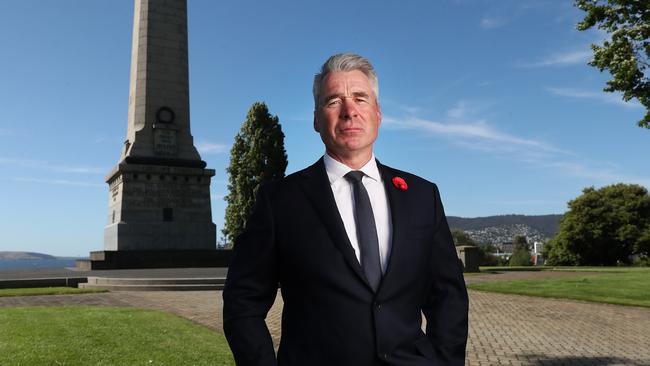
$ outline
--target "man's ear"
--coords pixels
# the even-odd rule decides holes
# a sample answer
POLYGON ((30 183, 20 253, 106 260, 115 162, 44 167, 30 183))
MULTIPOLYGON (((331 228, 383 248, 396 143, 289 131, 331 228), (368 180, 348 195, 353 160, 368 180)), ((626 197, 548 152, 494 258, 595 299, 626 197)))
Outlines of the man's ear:
POLYGON ((316 132, 320 133, 320 128, 318 120, 318 114, 316 110, 315 109, 313 116, 313 127, 316 132))
POLYGON ((379 125, 381 125, 382 120, 382 116, 381 107, 379 103, 377 101, 377 114, 379 125))

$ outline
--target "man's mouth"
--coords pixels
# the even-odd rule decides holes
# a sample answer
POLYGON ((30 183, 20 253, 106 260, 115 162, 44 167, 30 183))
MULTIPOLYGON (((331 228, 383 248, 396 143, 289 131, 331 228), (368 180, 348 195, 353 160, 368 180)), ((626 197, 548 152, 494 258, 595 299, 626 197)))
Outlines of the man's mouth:
POLYGON ((352 128, 347 128, 341 129, 341 132, 345 134, 358 133, 364 132, 362 128, 354 128, 350 127, 352 128))

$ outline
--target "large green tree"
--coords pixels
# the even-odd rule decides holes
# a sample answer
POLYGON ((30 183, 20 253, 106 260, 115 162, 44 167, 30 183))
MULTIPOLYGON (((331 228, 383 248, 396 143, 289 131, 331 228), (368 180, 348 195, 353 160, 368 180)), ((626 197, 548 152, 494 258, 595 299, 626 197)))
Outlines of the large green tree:
POLYGON ((227 202, 224 227, 222 231, 229 245, 233 244, 235 238, 243 231, 245 224, 254 204, 256 194, 260 184, 284 177, 286 167, 288 163, 284 143, 284 137, 278 117, 270 114, 265 103, 261 102, 255 102, 250 109, 240 131, 236 136, 230 152, 230 163, 227 169, 229 177, 228 190, 229 192, 225 198, 227 202))
POLYGON ((639 126, 650 128, 650 77, 649 73, 650 61, 650 1, 646 0, 575 0, 575 5, 586 13, 585 17, 577 26, 577 30, 586 30, 595 26, 599 29, 604 30, 610 37, 601 45, 591 45, 594 52, 594 58, 589 64, 597 68, 601 71, 608 70, 613 78, 607 82, 605 91, 610 92, 618 91, 623 93, 623 100, 628 101, 635 98, 646 108, 646 115, 638 122, 639 126))
POLYGON ((613 265, 619 263, 628 263, 631 256, 635 254, 646 258, 650 253, 650 196, 645 188, 640 185, 619 183, 598 189, 590 187, 583 190, 583 194, 568 203, 569 209, 561 221, 559 231, 546 250, 548 264, 555 265, 613 265))

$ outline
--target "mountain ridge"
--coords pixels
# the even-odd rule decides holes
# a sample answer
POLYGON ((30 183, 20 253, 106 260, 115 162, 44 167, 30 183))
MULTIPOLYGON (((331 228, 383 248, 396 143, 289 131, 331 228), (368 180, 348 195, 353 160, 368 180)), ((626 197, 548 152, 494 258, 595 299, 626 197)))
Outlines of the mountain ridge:
POLYGON ((57 259, 58 257, 46 254, 33 252, 13 251, 0 251, 0 260, 30 260, 53 259, 57 259))
POLYGON ((549 238, 555 235, 559 229, 559 224, 563 215, 559 214, 539 215, 524 215, 510 214, 508 215, 498 215, 482 217, 466 218, 455 216, 447 216, 447 218, 450 228, 465 230, 479 230, 491 227, 497 227, 517 225, 526 225, 538 231, 549 238))
POLYGON ((471 218, 465 218, 454 216, 447 216, 449 225, 451 229, 459 229, 467 233, 477 244, 482 245, 489 244, 496 245, 500 245, 504 243, 512 242, 514 237, 518 235, 522 235, 526 237, 529 243, 547 241, 555 236, 559 229, 559 223, 563 216, 555 214, 543 215, 522 215, 510 214, 471 218))

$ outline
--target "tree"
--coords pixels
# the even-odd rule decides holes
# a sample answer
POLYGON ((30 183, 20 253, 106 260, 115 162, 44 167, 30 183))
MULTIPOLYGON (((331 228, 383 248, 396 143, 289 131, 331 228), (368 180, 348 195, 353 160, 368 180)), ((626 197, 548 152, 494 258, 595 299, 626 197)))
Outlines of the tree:
POLYGON ((454 242, 455 246, 476 246, 476 244, 474 240, 464 231, 459 229, 453 229, 451 232, 454 242))
POLYGON ((496 248, 494 245, 487 243, 489 244, 482 244, 478 246, 479 266, 497 266, 504 265, 502 257, 499 257, 494 254, 496 252, 496 248))
POLYGON ((610 34, 611 38, 607 40, 600 46, 592 44, 595 58, 588 64, 595 67, 601 71, 608 70, 614 78, 606 82, 607 86, 603 91, 610 92, 619 91, 623 93, 623 100, 628 101, 635 97, 646 109, 646 113, 643 119, 637 123, 640 127, 650 128, 650 79, 647 71, 650 64, 650 1, 646 0, 575 0, 575 5, 586 13, 584 19, 577 24, 577 29, 583 31, 596 26, 610 34))
POLYGON ((643 257, 650 255, 650 196, 645 188, 640 185, 619 183, 598 189, 591 187, 583 189, 583 194, 568 203, 569 209, 562 220, 556 237, 551 240, 546 251, 548 264, 555 265, 613 265, 619 263, 629 263, 632 255, 636 254, 643 257))
POLYGON ((530 266, 533 264, 532 262, 529 244, 528 243, 526 237, 521 235, 515 235, 513 242, 514 246, 513 253, 509 260, 509 266, 530 266))
POLYGON ((230 163, 227 169, 229 177, 228 189, 229 193, 225 198, 227 203, 223 233, 230 245, 234 244, 234 239, 243 231, 246 221, 252 210, 258 188, 263 183, 282 178, 288 163, 284 143, 284 136, 277 116, 271 116, 265 103, 257 102, 252 105, 231 149, 230 163))

